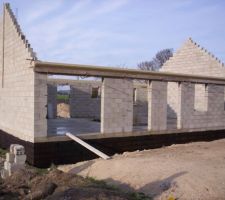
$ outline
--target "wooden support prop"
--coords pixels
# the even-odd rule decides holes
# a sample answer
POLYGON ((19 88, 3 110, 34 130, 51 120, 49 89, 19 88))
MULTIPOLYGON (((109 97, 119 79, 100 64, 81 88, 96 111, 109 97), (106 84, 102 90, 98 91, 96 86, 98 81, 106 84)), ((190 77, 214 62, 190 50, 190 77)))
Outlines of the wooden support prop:
POLYGON ((70 133, 66 133, 66 137, 67 136, 73 140, 80 144, 89 150, 96 154, 100 157, 106 160, 111 158, 97 149, 93 147, 79 138, 75 136, 70 133))

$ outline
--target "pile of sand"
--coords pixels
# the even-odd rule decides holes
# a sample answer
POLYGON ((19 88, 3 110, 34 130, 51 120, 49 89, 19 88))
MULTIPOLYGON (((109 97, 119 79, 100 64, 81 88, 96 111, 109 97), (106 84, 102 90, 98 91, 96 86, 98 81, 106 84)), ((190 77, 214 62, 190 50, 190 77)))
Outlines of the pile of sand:
POLYGON ((57 106, 57 117, 66 118, 70 118, 70 108, 69 104, 63 103, 58 103, 57 106))

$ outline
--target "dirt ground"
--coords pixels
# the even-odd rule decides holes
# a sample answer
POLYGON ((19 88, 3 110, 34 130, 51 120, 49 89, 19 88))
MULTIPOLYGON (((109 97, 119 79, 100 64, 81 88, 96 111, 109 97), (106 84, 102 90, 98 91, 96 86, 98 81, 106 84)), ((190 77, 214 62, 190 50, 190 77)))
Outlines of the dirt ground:
MULTIPOLYGON (((104 182, 89 178, 83 178, 74 174, 64 173, 56 169, 53 169, 49 171, 31 168, 27 168, 16 172, 13 175, 4 180, 0 178, 0 200, 19 200, 17 199, 26 200, 40 200, 44 199, 49 200, 139 200, 139 194, 128 194, 118 190, 108 185, 104 182)), ((144 197, 145 200, 150 200, 150 198, 144 197)))
POLYGON ((69 111, 70 107, 69 104, 68 104, 61 102, 62 103, 58 103, 57 106, 57 116, 63 118, 70 118, 70 109, 69 111))
POLYGON ((119 187, 129 191, 135 190, 146 193, 155 199, 176 199, 195 200, 200 199, 204 200, 225 199, 225 139, 214 141, 174 145, 167 147, 158 149, 132 152, 133 153, 125 153, 121 155, 115 155, 112 159, 108 160, 97 159, 72 165, 59 166, 59 169, 64 171, 81 175, 84 177, 94 177, 100 180, 104 180, 109 183, 117 185, 119 187))

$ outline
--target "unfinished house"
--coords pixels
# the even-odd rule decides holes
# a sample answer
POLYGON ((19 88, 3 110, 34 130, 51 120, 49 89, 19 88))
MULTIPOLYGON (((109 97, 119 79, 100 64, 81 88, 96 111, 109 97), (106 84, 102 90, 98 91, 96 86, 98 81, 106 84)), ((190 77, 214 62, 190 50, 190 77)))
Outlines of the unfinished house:
POLYGON ((15 17, 10 8, 9 4, 5 4, 0 24, 0 146, 7 149, 10 144, 17 143, 24 145, 27 155, 27 162, 38 167, 46 167, 52 164, 69 163, 96 158, 96 155, 67 136, 68 132, 76 136, 96 148, 109 155, 122 152, 155 148, 176 143, 183 143, 193 141, 211 140, 225 137, 225 109, 224 105, 225 73, 224 64, 190 39, 185 42, 182 48, 176 52, 174 56, 167 61, 160 72, 152 72, 130 69, 112 68, 74 64, 55 63, 40 61, 37 57, 19 26, 15 17), (59 75, 69 75, 71 79, 62 79, 59 75))

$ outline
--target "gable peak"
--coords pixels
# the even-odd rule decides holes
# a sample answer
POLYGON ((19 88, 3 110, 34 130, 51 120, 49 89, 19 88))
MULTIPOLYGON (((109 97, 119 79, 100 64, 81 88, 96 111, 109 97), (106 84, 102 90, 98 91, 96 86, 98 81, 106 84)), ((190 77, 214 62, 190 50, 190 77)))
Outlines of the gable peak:
POLYGON ((3 6, 4 12, 7 12, 10 17, 13 24, 16 29, 17 33, 18 33, 18 37, 20 37, 21 41, 22 39, 25 46, 25 48, 27 48, 33 60, 37 60, 36 54, 33 50, 33 48, 31 48, 31 46, 29 42, 26 38, 25 34, 23 33, 19 24, 11 8, 9 3, 4 3, 3 6))
POLYGON ((223 68, 225 65, 221 60, 212 53, 205 48, 200 45, 196 42, 190 37, 186 40, 186 41, 184 45, 187 43, 190 43, 201 51, 202 51, 213 59, 217 61, 223 68))

